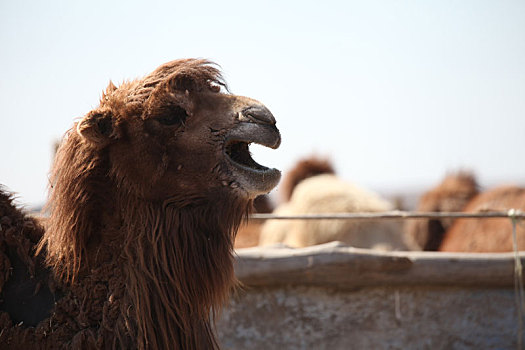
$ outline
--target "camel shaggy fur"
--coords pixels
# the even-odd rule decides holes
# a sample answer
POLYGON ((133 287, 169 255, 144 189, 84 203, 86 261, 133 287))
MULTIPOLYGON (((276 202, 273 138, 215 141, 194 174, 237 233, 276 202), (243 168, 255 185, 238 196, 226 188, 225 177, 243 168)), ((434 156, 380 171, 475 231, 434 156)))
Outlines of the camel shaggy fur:
MULTIPOLYGON (((504 218, 499 218, 495 219, 457 219, 446 232, 439 250, 444 251, 479 252, 507 252, 513 250, 512 235, 512 225, 510 219, 504 218)), ((513 186, 501 186, 480 194, 475 197, 464 207, 464 212, 505 211, 512 209, 516 209, 525 211, 525 188, 513 186)), ((518 221, 516 227, 517 241, 519 250, 525 250, 525 221, 518 221)))
MULTIPOLYGON (((469 201, 479 193, 478 185, 473 174, 465 172, 460 172, 447 175, 436 187, 423 194, 418 203, 417 211, 424 212, 458 212, 462 211, 469 201)), ((446 218, 441 219, 416 219, 406 221, 405 226, 408 235, 425 251, 437 251, 441 244, 444 234, 452 225, 454 219, 446 218)))
POLYGON ((100 105, 75 124, 67 133, 59 148, 50 181, 49 219, 45 229, 15 208, 9 195, 0 193, 0 329, 0 347, 12 349, 98 348, 141 349, 218 349, 213 327, 213 318, 236 284, 233 269, 233 241, 238 226, 249 212, 254 198, 271 190, 280 179, 280 171, 261 166, 250 157, 248 145, 253 142, 272 148, 279 147, 280 136, 271 113, 260 102, 228 93, 220 72, 212 63, 203 60, 187 59, 166 63, 144 78, 124 83, 118 87, 111 83, 101 98, 100 105))
MULTIPOLYGON (((369 220, 268 220, 261 231, 260 245, 267 245, 282 243, 292 247, 302 247, 324 243, 337 240, 354 247, 388 250, 411 250, 417 247, 403 236, 400 222, 389 220, 385 221, 369 220)), ((311 177, 300 182, 293 191, 290 201, 279 206, 273 213, 280 215, 286 215, 355 212, 379 212, 392 210, 392 205, 374 193, 342 180, 331 174, 324 174, 311 177)))

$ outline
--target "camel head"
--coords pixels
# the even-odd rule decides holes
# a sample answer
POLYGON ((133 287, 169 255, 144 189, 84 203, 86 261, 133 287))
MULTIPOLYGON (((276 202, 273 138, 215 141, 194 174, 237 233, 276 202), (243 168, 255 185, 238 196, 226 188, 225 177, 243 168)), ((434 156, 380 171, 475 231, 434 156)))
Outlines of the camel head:
POLYGON ((173 61, 163 65, 143 79, 124 83, 116 88, 112 83, 103 94, 100 105, 77 123, 76 130, 86 145, 100 154, 107 152, 110 176, 114 179, 120 188, 149 201, 186 200, 212 195, 233 195, 251 200, 260 194, 266 193, 276 186, 280 178, 280 171, 259 164, 252 159, 249 149, 251 142, 275 149, 279 146, 281 139, 274 116, 262 103, 252 99, 234 95, 229 93, 218 69, 208 61, 190 59, 173 61))
MULTIPOLYGON (((229 246, 239 224, 249 211, 256 196, 270 191, 280 180, 280 172, 276 169, 268 168, 255 162, 250 155, 249 144, 254 143, 277 149, 281 140, 274 117, 264 105, 257 101, 229 93, 218 69, 206 60, 186 59, 166 63, 144 78, 126 82, 117 87, 111 83, 103 94, 99 106, 88 113, 68 131, 58 150, 50 178, 50 194, 46 209, 50 212, 49 227, 39 245, 39 249, 47 249, 47 261, 64 279, 73 279, 90 255, 97 259, 103 258, 98 252, 98 247, 121 242, 136 242, 136 236, 144 237, 144 229, 156 237, 169 238, 175 236, 184 239, 184 234, 158 234, 160 219, 164 231, 188 230, 192 224, 193 231, 202 233, 191 238, 207 240, 213 233, 216 239, 208 242, 226 245, 224 251, 229 253, 229 246), (180 221, 182 210, 187 215, 183 226, 180 221)), ((152 240, 151 245, 160 243, 152 240)))

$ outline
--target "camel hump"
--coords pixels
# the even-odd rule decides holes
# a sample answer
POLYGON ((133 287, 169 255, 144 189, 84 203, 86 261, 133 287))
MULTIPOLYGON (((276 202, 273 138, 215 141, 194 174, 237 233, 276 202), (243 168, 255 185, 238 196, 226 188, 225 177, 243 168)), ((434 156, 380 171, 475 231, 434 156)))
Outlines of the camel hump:
POLYGON ((55 302, 55 297, 51 291, 49 284, 49 270, 44 266, 42 257, 34 255, 36 243, 44 230, 34 218, 30 217, 25 214, 13 204, 13 197, 0 188, 0 314, 7 311, 12 322, 26 327, 35 326, 41 321, 49 317, 55 302))

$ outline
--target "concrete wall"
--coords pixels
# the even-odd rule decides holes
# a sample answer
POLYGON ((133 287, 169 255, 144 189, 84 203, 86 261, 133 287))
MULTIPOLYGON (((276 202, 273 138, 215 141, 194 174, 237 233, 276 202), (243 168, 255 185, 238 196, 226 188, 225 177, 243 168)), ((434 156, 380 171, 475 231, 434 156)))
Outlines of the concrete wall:
POLYGON ((217 324, 219 336, 225 349, 517 349, 518 317, 514 288, 514 260, 512 254, 455 254, 412 252, 381 253, 347 247, 332 243, 303 249, 273 248, 251 248, 238 251, 236 273, 245 286, 224 310, 217 324))

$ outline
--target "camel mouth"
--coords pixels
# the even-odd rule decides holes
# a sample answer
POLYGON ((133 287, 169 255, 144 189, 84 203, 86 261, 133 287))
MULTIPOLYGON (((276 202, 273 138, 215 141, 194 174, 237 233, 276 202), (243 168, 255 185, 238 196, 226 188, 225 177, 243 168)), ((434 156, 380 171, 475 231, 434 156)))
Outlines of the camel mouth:
POLYGON ((267 193, 279 182, 281 175, 280 171, 274 168, 267 167, 258 163, 253 159, 249 148, 250 144, 255 143, 269 148, 276 149, 280 146, 281 137, 277 128, 273 125, 268 125, 253 123, 242 123, 228 133, 224 146, 224 154, 234 172, 235 179, 247 192, 255 194, 267 193))
POLYGON ((264 172, 270 170, 269 168, 259 164, 253 159, 250 151, 249 147, 251 143, 240 141, 230 141, 225 148, 225 154, 228 156, 230 161, 234 163, 238 166, 244 168, 257 172, 264 172))

